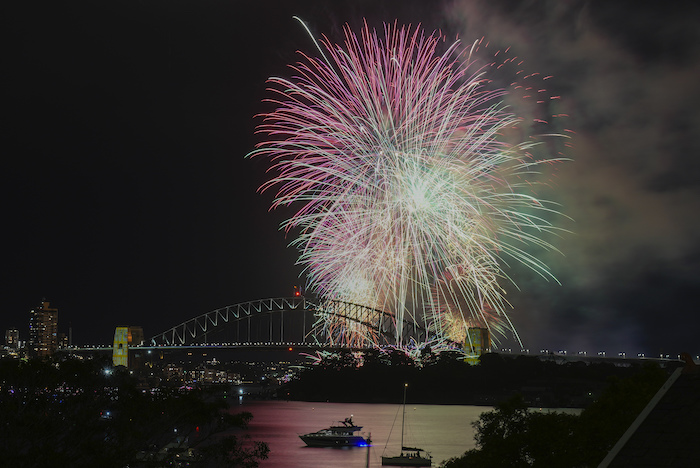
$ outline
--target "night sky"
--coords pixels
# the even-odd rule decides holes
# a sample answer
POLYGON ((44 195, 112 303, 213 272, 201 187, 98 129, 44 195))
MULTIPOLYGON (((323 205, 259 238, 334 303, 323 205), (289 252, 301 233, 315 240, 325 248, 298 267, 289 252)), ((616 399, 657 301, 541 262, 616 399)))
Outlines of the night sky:
POLYGON ((9 38, 4 56, 4 152, 1 179, 3 250, 1 266, 0 330, 16 325, 27 338, 28 311, 44 298, 59 308, 59 330, 66 333, 70 322, 75 344, 110 342, 117 325, 142 325, 147 337, 207 311, 238 302, 288 295, 300 281, 295 251, 278 227, 288 213, 269 210, 272 193, 257 193, 268 164, 244 158, 257 142, 255 114, 265 111, 266 78, 272 75, 288 76, 298 50, 314 55, 314 45, 292 15, 303 17, 317 36, 324 34, 340 42, 344 22, 358 28, 364 16, 372 27, 396 20, 459 37, 467 44, 482 36, 524 59, 528 70, 554 76, 546 85, 562 98, 559 104, 576 134, 568 154, 572 161, 558 166, 555 185, 543 197, 556 201, 573 222, 562 218, 557 225, 571 232, 547 239, 561 251, 541 254, 562 284, 549 283, 521 267, 508 270, 521 289, 508 288, 513 320, 526 347, 631 353, 700 353, 700 319, 695 303, 700 287, 700 13, 698 2, 578 1, 359 1, 164 1, 19 2, 3 7, 9 38))

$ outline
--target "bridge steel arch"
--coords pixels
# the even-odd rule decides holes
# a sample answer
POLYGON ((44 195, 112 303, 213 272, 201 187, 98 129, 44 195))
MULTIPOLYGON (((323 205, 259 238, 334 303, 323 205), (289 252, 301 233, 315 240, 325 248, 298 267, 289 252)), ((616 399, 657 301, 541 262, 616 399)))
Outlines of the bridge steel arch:
MULTIPOLYGON (((380 310, 338 300, 324 299, 314 302, 302 296, 261 299, 230 305, 199 315, 150 338, 150 346, 184 346, 196 344, 208 343, 209 338, 228 328, 237 327, 237 339, 229 340, 244 344, 254 341, 275 342, 279 344, 290 342, 321 346, 325 345, 345 347, 366 347, 375 344, 396 344, 396 320, 393 314, 380 310), (349 327, 362 330, 357 335, 367 337, 361 341, 344 339, 339 334, 349 327), (246 321, 243 334, 244 338, 240 339, 240 323, 246 321)), ((401 335, 405 339, 411 337, 419 341, 425 338, 426 333, 424 328, 414 323, 404 322, 402 326, 401 335)))
POLYGON ((315 311, 315 306, 303 297, 282 297, 280 298, 271 298, 245 302, 227 306, 200 315, 173 327, 151 338, 150 342, 152 346, 165 345, 169 346, 193 344, 207 339, 208 335, 231 323, 263 314, 270 314, 274 312, 295 311, 315 311))
MULTIPOLYGON (((389 312, 353 303, 332 299, 323 299, 316 308, 316 315, 319 319, 317 323, 329 344, 350 347, 365 347, 376 344, 383 345, 391 345, 402 344, 397 342, 397 325, 395 315, 389 312), (358 333, 348 333, 343 337, 343 333, 347 330, 349 324, 362 330, 358 333)), ((403 320, 400 336, 404 344, 412 338, 419 342, 426 339, 427 333, 424 327, 412 321, 403 320)))

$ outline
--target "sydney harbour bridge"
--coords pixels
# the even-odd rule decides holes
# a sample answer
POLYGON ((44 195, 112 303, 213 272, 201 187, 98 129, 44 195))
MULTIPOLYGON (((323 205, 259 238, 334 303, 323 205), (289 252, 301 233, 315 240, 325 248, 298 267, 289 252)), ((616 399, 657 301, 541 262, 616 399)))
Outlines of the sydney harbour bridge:
MULTIPOLYGON (((313 349, 331 348, 364 349, 373 347, 394 346, 402 347, 414 343, 425 343, 434 340, 435 336, 429 336, 425 326, 410 319, 399 323, 392 313, 352 303, 329 299, 312 299, 300 295, 292 297, 279 297, 243 302, 219 308, 196 316, 144 340, 142 344, 128 342, 124 339, 125 349, 118 350, 117 332, 113 348, 92 347, 83 351, 99 349, 113 349, 116 364, 120 350, 126 366, 128 348, 146 349, 221 348, 258 348, 268 349, 294 347, 313 349)), ((618 356, 596 355, 568 355, 564 352, 554 353, 543 350, 539 353, 542 359, 569 361, 600 361, 622 363, 634 358, 622 354, 618 356)), ((528 349, 512 355, 531 354, 528 349)), ((662 357, 660 361, 667 361, 670 356, 662 357)), ((126 331, 131 327, 116 327, 126 331)), ((511 354, 508 348, 504 354, 511 354)))
POLYGON ((234 304, 204 313, 179 324, 145 340, 144 347, 196 347, 203 346, 254 347, 268 347, 292 345, 303 345, 311 347, 321 347, 328 346, 350 348, 364 348, 374 346, 401 345, 413 340, 417 342, 426 341, 426 328, 412 320, 399 323, 392 313, 356 304, 330 299, 313 300, 300 295, 292 297, 270 298, 234 304))

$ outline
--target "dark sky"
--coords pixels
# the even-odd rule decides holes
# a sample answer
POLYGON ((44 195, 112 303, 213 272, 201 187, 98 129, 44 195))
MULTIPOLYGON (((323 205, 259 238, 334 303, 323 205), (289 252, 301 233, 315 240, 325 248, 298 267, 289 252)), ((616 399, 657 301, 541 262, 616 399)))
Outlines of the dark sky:
POLYGON ((527 347, 635 353, 700 352, 700 320, 695 300, 700 287, 700 124, 700 9, 690 0, 661 4, 633 1, 379 1, 295 2, 162 1, 16 3, 4 8, 10 37, 4 58, 4 156, 1 177, 3 250, 1 266, 0 329, 18 325, 25 337, 29 310, 44 297, 59 309, 61 332, 72 322, 75 343, 110 342, 116 325, 142 325, 148 337, 204 312, 238 302, 290 294, 300 272, 295 253, 278 227, 286 213, 268 211, 272 194, 255 192, 265 178, 266 162, 243 158, 256 142, 254 114, 264 111, 265 79, 272 75, 286 75, 298 49, 313 54, 314 46, 292 15, 304 17, 314 32, 339 40, 342 23, 358 26, 363 16, 375 27, 395 19, 460 36, 466 43, 485 35, 496 47, 510 47, 532 70, 554 76, 547 84, 556 92, 576 134, 569 156, 574 160, 558 168, 558 182, 547 196, 575 221, 560 224, 573 233, 549 240, 564 254, 548 253, 544 258, 563 285, 552 284, 516 267, 511 273, 522 291, 510 290, 514 321, 527 347))

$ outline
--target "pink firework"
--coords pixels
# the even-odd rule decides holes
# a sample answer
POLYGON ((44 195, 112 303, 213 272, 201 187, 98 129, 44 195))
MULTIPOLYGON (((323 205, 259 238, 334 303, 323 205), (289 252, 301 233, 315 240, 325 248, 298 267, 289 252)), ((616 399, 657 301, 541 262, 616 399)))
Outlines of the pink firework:
MULTIPOLYGON (((530 138, 531 121, 526 125, 502 103, 507 89, 493 89, 489 73, 501 67, 493 63, 478 68, 471 56, 479 44, 462 47, 458 40, 450 44, 438 33, 427 35, 420 29, 386 24, 382 35, 365 25, 358 37, 346 26, 344 45, 322 39, 321 58, 303 55, 290 78, 270 78, 276 109, 264 117, 257 131, 267 136, 250 155, 271 158, 274 176, 261 189, 276 188, 277 195, 272 207, 293 205, 297 211, 282 227, 298 234, 292 243, 298 247, 310 288, 321 296, 391 312, 399 322, 413 321, 434 331, 438 338, 462 337, 465 328, 476 323, 502 331, 513 330, 505 313, 506 304, 500 282, 508 279, 502 268, 510 259, 522 262, 544 277, 553 278, 546 265, 526 250, 530 246, 552 248, 539 235, 556 229, 545 219, 554 211, 531 194, 531 178, 544 161, 536 161, 528 152, 539 140, 530 138)), ((347 335, 342 339, 350 344, 374 339, 353 327, 344 327, 328 324, 347 335)), ((404 343, 399 326, 395 342, 404 343)))

